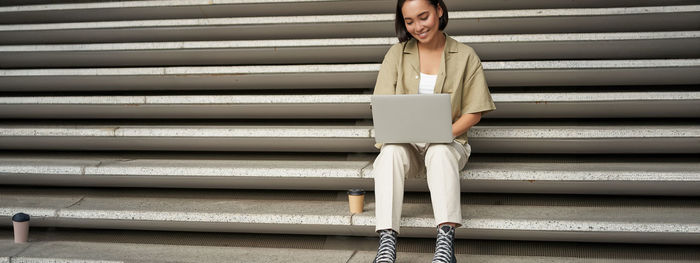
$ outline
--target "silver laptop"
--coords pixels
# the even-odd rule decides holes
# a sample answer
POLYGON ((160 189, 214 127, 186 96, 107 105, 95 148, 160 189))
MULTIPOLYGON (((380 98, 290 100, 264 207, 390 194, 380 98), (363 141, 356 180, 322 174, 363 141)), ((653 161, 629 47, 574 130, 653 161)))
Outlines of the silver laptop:
POLYGON ((375 139, 377 143, 449 143, 453 141, 452 132, 450 94, 412 94, 410 95, 373 95, 371 98, 371 103, 375 134, 375 139))

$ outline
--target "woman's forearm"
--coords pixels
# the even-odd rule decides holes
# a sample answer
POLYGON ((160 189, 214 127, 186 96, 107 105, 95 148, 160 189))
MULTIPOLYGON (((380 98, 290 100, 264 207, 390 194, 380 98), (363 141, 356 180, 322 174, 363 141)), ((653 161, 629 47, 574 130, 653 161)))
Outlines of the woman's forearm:
POLYGON ((452 133, 454 137, 457 137, 463 134, 468 131, 471 127, 475 125, 480 121, 482 113, 470 113, 468 114, 464 114, 453 123, 452 128, 452 133))

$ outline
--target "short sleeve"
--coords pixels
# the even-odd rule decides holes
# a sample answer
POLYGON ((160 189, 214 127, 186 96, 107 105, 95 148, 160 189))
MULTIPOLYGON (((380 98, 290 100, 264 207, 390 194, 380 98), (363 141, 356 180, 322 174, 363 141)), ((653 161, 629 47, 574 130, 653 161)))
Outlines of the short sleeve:
POLYGON ((398 58, 402 52, 402 46, 400 43, 393 45, 385 55, 379 71, 375 85, 373 95, 392 95, 396 93, 396 87, 398 76, 398 72, 397 68, 399 67, 398 63, 399 59, 398 58))
POLYGON ((464 86, 462 90, 462 105, 461 114, 473 113, 477 113, 481 112, 486 113, 495 110, 496 108, 491 96, 484 74, 481 62, 476 54, 472 53, 469 57, 465 77, 464 86))

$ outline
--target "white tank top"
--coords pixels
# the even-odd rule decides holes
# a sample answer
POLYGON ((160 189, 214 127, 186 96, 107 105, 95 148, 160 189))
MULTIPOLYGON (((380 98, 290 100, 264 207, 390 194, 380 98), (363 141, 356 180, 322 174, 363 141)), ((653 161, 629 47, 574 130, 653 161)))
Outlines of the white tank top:
POLYGON ((421 72, 420 75, 420 82, 418 92, 420 94, 433 94, 434 92, 435 84, 436 86, 437 75, 431 75, 425 74, 421 72))

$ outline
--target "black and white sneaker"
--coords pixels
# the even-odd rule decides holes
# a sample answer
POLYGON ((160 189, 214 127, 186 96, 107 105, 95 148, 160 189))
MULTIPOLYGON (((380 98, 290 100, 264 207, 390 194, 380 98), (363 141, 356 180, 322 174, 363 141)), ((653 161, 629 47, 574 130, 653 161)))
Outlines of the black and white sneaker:
POLYGON ((380 230, 379 233, 380 237, 380 241, 376 256, 373 262, 376 263, 394 263, 396 258, 396 245, 398 233, 390 229, 385 230, 380 230))
POLYGON ((449 225, 444 225, 439 227, 437 236, 435 252, 434 257, 432 261, 434 263, 456 263, 456 259, 454 251, 454 244, 455 228, 449 225))

